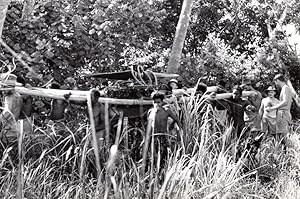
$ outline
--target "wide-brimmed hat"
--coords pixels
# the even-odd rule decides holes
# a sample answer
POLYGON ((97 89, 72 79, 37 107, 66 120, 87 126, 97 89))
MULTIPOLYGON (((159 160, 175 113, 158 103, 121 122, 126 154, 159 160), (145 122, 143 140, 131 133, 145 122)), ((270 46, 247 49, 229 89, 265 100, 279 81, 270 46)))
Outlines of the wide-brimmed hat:
POLYGON ((178 81, 176 79, 172 79, 169 81, 169 85, 170 83, 174 83, 178 84, 178 81))
POLYGON ((265 90, 268 91, 276 91, 277 90, 274 86, 270 86, 265 90))
POLYGON ((2 73, 4 74, 0 74, 0 84, 6 86, 22 86, 22 84, 18 82, 17 81, 17 76, 13 74, 2 73))

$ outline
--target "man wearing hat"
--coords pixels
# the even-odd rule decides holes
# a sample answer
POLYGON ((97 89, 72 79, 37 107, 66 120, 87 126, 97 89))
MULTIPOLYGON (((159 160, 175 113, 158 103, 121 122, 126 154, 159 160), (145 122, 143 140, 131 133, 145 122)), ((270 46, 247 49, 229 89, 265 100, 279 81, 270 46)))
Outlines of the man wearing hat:
MULTIPOLYGON (((6 141, 8 142, 13 139, 17 138, 18 131, 18 127, 17 122, 19 119, 21 112, 22 104, 23 102, 22 97, 19 93, 15 92, 14 88, 10 89, 3 92, 4 98, 4 108, 0 116, 0 119, 2 127, 0 134, 1 139, 2 138, 6 138, 2 141, 6 141)), ((8 87, 20 86, 23 84, 18 83, 17 80, 17 76, 12 74, 8 74, 4 76, 1 75, 0 79, 2 85, 8 87)))
POLYGON ((174 89, 178 89, 179 88, 178 83, 179 82, 175 79, 171 79, 168 83, 168 86, 171 91, 174 89))
POLYGON ((275 110, 271 111, 266 111, 267 108, 272 107, 278 104, 279 104, 279 101, 276 97, 275 99, 276 89, 274 86, 269 86, 266 91, 268 96, 269 97, 267 97, 263 99, 259 110, 259 114, 261 119, 261 128, 263 133, 267 133, 271 135, 275 136, 276 128, 276 112, 275 110))
POLYGON ((274 81, 275 85, 281 88, 280 96, 279 98, 280 102, 276 105, 271 107, 266 107, 266 111, 270 112, 275 111, 277 112, 276 117, 276 134, 278 138, 279 139, 283 141, 283 144, 285 144, 285 139, 287 135, 290 131, 290 123, 292 118, 291 115, 290 111, 292 103, 293 95, 291 89, 287 84, 287 80, 285 78, 282 74, 278 74, 274 77, 274 81))

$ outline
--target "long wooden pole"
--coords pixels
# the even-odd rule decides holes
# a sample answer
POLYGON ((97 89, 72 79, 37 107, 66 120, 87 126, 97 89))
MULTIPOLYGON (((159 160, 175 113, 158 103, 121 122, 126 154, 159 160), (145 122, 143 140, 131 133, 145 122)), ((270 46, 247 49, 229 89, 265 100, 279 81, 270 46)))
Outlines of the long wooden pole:
MULTIPOLYGON (((69 90, 51 89, 35 88, 37 87, 30 88, 20 87, 16 87, 14 88, 2 88, 5 89, 14 89, 21 94, 24 94, 34 96, 50 98, 55 99, 65 99, 64 95, 69 94, 70 94, 69 100, 72 101, 77 101, 86 102, 87 96, 89 91, 69 90)), ((152 100, 132 99, 118 99, 114 98, 100 97, 99 100, 100 103, 104 103, 120 105, 150 105, 153 103, 152 100)), ((221 93, 223 94, 218 94, 216 95, 216 99, 226 99, 232 97, 232 93, 221 93)), ((244 97, 249 96, 257 94, 256 93, 252 91, 243 91, 243 95, 244 97)), ((103 95, 104 93, 99 92, 103 95)), ((206 96, 209 98, 209 95, 206 96)))

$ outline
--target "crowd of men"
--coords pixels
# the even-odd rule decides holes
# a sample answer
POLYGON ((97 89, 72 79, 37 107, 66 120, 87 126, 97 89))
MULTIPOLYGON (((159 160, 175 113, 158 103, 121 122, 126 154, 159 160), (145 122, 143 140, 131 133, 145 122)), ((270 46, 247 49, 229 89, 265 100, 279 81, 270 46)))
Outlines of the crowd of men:
MULTIPOLYGON (((290 112, 293 96, 291 89, 287 84, 286 78, 283 75, 279 74, 274 77, 274 80, 266 90, 267 95, 264 99, 262 94, 253 88, 251 81, 247 79, 243 80, 242 84, 234 86, 231 91, 231 97, 222 99, 215 98, 218 94, 228 92, 224 82, 219 82, 219 90, 207 95, 207 87, 204 83, 198 83, 196 90, 196 94, 209 96, 206 101, 216 110, 225 111, 226 120, 232 122, 235 130, 235 138, 246 136, 245 132, 261 137, 273 136, 284 144, 287 135, 290 131, 291 114, 290 112), (250 91, 251 95, 243 96, 243 91, 250 91), (276 92, 280 89, 279 99, 275 98, 276 92)), ((2 143, 4 138, 8 141, 16 137, 19 131, 17 123, 19 120, 23 120, 24 128, 32 128, 32 116, 33 112, 32 103, 33 101, 32 96, 20 94, 13 89, 2 92, 3 96, 3 110, 0 115, 1 125, 1 132, 0 136, 2 143)), ((162 158, 165 158, 167 151, 167 143, 169 127, 168 119, 172 117, 173 121, 172 126, 176 123, 179 128, 182 128, 183 124, 168 106, 168 100, 165 99, 165 93, 157 91, 152 94, 153 106, 148 112, 148 119, 151 123, 154 133, 162 136, 157 136, 157 146, 162 150, 162 158)), ((92 89, 92 104, 95 127, 100 139, 104 138, 105 129, 104 114, 104 105, 98 101, 101 93, 96 89, 92 89)), ((65 110, 69 102, 67 95, 64 100, 51 99, 51 109, 49 115, 49 120, 53 122, 63 121, 65 117, 65 110)), ((15 86, 17 82, 22 86, 26 86, 25 79, 11 75, 9 80, 12 82, 11 86, 15 86)), ((54 82, 49 85, 49 88, 56 89, 76 89, 74 85, 62 86, 54 82)), ((179 88, 177 80, 171 79, 168 85, 171 91, 179 88)), ((79 105, 87 105, 80 101, 79 105)), ((177 98, 183 97, 179 95, 177 98)))

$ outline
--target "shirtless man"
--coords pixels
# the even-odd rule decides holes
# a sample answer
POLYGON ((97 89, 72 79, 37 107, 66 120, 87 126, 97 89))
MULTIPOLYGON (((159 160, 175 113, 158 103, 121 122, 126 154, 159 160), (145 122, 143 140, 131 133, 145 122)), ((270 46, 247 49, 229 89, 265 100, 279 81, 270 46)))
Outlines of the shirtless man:
POLYGON ((171 117, 180 127, 180 123, 177 117, 173 114, 171 110, 166 107, 166 105, 163 100, 164 100, 164 94, 159 92, 156 92, 152 94, 152 98, 154 102, 154 107, 149 110, 149 118, 153 111, 155 111, 154 130, 155 133, 167 133, 167 122, 169 117, 171 117))
POLYGON ((259 116, 259 112, 258 112, 261 105, 261 102, 263 98, 260 92, 256 90, 252 87, 251 80, 249 79, 245 79, 242 86, 243 90, 247 91, 251 91, 255 94, 249 96, 246 98, 250 103, 253 107, 252 111, 246 110, 244 116, 245 122, 250 128, 250 132, 252 132, 252 134, 257 133, 261 131, 261 121, 259 116))
POLYGON ((276 134, 278 138, 278 139, 282 140, 283 144, 285 144, 285 140, 287 135, 290 131, 290 123, 292 118, 291 115, 290 111, 292 103, 293 97, 293 96, 292 92, 289 86, 287 85, 285 77, 281 74, 277 74, 274 78, 274 83, 280 88, 281 88, 280 96, 279 100, 280 100, 279 104, 276 105, 271 107, 266 108, 266 111, 270 112, 273 111, 277 111, 276 118, 276 134))
POLYGON ((92 89, 91 92, 91 98, 93 113, 93 117, 94 119, 96 132, 98 132, 101 134, 99 139, 104 138, 105 122, 104 120, 105 116, 105 107, 103 103, 98 102, 98 100, 100 96, 100 92, 96 89, 92 89))
POLYGON ((245 124, 244 115, 245 111, 251 111, 255 110, 255 107, 251 105, 249 101, 244 99, 242 99, 242 88, 238 86, 234 86, 233 90, 232 91, 232 97, 228 99, 229 107, 230 105, 230 110, 228 110, 229 114, 231 117, 232 118, 234 127, 236 131, 236 137, 234 138, 239 138, 241 135, 245 126, 245 124))
POLYGON ((267 90, 268 97, 264 98, 263 99, 259 110, 259 114, 261 119, 261 128, 263 133, 267 133, 270 135, 271 135, 275 136, 276 124, 276 112, 275 110, 267 112, 266 110, 268 107, 272 107, 278 104, 279 104, 279 101, 276 97, 275 99, 276 89, 274 86, 270 86, 267 90))
MULTIPOLYGON (((68 105, 68 102, 66 100, 56 99, 52 99, 51 103, 51 107, 50 114, 49 116, 50 120, 58 122, 63 121, 65 118, 65 110, 68 105)), ((60 89, 60 85, 58 83, 54 82, 50 85, 49 89, 60 89)))
POLYGON ((156 134, 155 139, 156 144, 155 145, 157 148, 156 150, 158 151, 158 147, 161 151, 161 165, 162 167, 167 159, 168 137, 168 118, 171 117, 177 124, 181 129, 181 124, 179 120, 176 115, 173 114, 171 110, 167 108, 166 103, 162 100, 164 100, 164 94, 160 91, 152 93, 152 98, 154 102, 154 107, 149 110, 148 117, 148 121, 153 122, 152 127, 153 129, 154 127, 154 134, 156 134))

